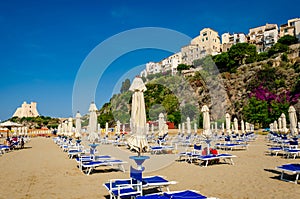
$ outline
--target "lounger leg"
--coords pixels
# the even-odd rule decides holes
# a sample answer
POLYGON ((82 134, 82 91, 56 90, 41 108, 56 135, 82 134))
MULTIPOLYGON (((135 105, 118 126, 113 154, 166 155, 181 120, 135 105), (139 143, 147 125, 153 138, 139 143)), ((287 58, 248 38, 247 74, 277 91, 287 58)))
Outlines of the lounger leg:
POLYGON ((296 185, 298 183, 299 175, 299 173, 297 173, 295 183, 296 185))

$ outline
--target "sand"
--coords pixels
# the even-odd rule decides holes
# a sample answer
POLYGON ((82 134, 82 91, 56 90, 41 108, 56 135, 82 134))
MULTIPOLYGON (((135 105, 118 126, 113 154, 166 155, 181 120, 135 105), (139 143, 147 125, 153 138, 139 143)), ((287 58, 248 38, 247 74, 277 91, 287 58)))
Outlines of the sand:
MULTIPOLYGON (((234 165, 224 164, 217 164, 206 167, 173 160, 175 156, 170 154, 153 156, 145 162, 145 166, 149 168, 145 175, 162 175, 171 180, 177 181, 178 183, 169 187, 172 191, 178 190, 191 189, 199 191, 203 195, 225 199, 260 198, 299 198, 300 192, 300 184, 296 184, 279 180, 280 173, 274 167, 288 163, 299 163, 299 157, 295 159, 287 159, 280 156, 269 156, 264 153, 268 147, 264 136, 260 135, 257 140, 251 143, 246 151, 229 151, 238 157, 234 159, 234 165), (158 162, 163 162, 161 166, 157 166, 158 162), (170 160, 171 162, 166 164, 170 160)), ((0 188, 0 198, 22 198, 26 199, 41 198, 109 198, 108 193, 102 184, 110 179, 117 178, 129 178, 128 172, 124 173, 108 167, 99 168, 92 174, 88 176, 84 174, 77 168, 75 160, 69 159, 65 153, 55 144, 51 138, 39 137, 41 138, 32 138, 30 142, 25 145, 25 149, 12 151, 0 156, 0 177, 1 181, 0 188)), ((116 158, 122 158, 130 163, 126 166, 127 172, 130 164, 135 165, 132 161, 124 156, 133 155, 124 148, 119 148, 109 145, 99 147, 102 154, 111 152, 116 158)))

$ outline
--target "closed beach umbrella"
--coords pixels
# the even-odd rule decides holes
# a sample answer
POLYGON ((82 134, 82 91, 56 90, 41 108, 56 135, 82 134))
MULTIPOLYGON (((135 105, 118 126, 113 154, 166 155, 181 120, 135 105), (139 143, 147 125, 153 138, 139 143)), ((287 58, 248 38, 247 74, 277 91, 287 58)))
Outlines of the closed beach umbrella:
POLYGON ((181 124, 178 124, 178 133, 181 133, 181 124))
POLYGON ((105 127, 105 135, 108 135, 108 122, 106 122, 105 127))
POLYGON ((194 133, 197 133, 197 125, 198 124, 194 123, 194 133))
POLYGON ((182 123, 181 128, 182 134, 185 134, 185 123, 182 123))
POLYGON ((217 134, 218 130, 217 122, 215 122, 215 134, 217 134))
POLYGON ((191 124, 190 119, 191 118, 187 117, 187 134, 190 135, 191 133, 191 124))
POLYGON ((243 135, 245 133, 245 129, 244 122, 245 121, 241 120, 241 130, 243 135))
POLYGON ((278 131, 281 132, 282 132, 282 119, 280 116, 278 119, 278 131))
POLYGON ((149 133, 150 128, 149 123, 146 123, 146 135, 150 134, 149 133))
POLYGON ((222 128, 221 126, 222 130, 222 133, 226 133, 225 132, 224 122, 222 122, 222 128))
POLYGON ((203 114, 203 134, 208 137, 209 136, 211 135, 210 126, 210 121, 209 110, 207 105, 204 105, 201 110, 201 111, 203 114))
POLYGON ((276 120, 273 122, 274 130, 276 133, 278 130, 278 124, 276 120))
POLYGON ((93 101, 90 105, 89 110, 89 121, 88 128, 89 138, 90 142, 96 142, 94 141, 98 138, 97 129, 97 112, 96 114, 97 108, 94 102, 93 101))
POLYGON ((297 117, 295 108, 292 106, 290 106, 288 112, 289 113, 290 127, 291 134, 295 136, 297 133, 297 117))
POLYGON ((72 136, 73 134, 72 129, 73 131, 73 119, 70 117, 68 120, 68 131, 67 129, 68 133, 68 136, 72 136))
POLYGON ((165 124, 164 117, 163 113, 160 113, 159 116, 159 136, 161 136, 161 138, 164 134, 164 126, 165 124))
POLYGON ((75 136, 76 138, 80 138, 81 136, 81 113, 80 115, 79 110, 76 114, 75 119, 75 136))
POLYGON ((282 124, 282 131, 283 133, 287 133, 288 129, 287 128, 286 121, 286 117, 284 113, 281 114, 282 124))
POLYGON ((119 135, 120 133, 120 128, 121 124, 119 120, 117 122, 116 130, 116 134, 119 135))
POLYGON ((144 97, 144 93, 142 92, 146 91, 146 87, 140 77, 136 77, 133 81, 129 89, 129 90, 134 92, 132 96, 132 103, 131 116, 133 131, 133 135, 127 140, 129 145, 138 152, 139 156, 141 152, 148 151, 149 146, 147 141, 146 138, 146 115, 144 97))
POLYGON ((239 134, 238 125, 238 120, 235 116, 234 121, 234 128, 235 134, 239 134))
POLYGON ((230 132, 230 114, 228 113, 227 112, 225 116, 226 128, 226 133, 229 134, 230 132))

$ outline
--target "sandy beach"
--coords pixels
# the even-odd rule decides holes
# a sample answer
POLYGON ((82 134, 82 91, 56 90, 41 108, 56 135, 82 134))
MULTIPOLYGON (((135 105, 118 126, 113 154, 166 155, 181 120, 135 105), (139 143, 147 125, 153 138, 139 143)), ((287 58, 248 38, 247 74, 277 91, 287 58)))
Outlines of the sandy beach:
MULTIPOLYGON (((299 157, 295 159, 287 159, 280 156, 270 156, 265 154, 266 149, 268 148, 265 136, 259 135, 255 141, 251 142, 247 150, 235 151, 228 152, 237 156, 234 160, 235 165, 223 164, 216 164, 206 167, 172 160, 176 156, 171 154, 161 155, 157 155, 157 160, 154 156, 145 162, 145 167, 151 168, 159 162, 170 159, 171 162, 159 169, 154 166, 155 169, 146 171, 145 175, 163 175, 169 180, 177 181, 178 183, 169 187, 171 191, 190 189, 196 190, 205 196, 225 199, 258 198, 298 198, 300 194, 299 184, 282 181, 279 178, 280 172, 275 169, 276 166, 288 163, 299 163, 299 157)), ((92 174, 88 176, 84 174, 78 169, 75 161, 68 158, 66 153, 61 150, 53 141, 51 138, 38 137, 32 138, 30 142, 25 145, 25 149, 12 151, 0 156, 0 165, 1 169, 0 176, 1 181, 0 190, 0 198, 20 198, 24 199, 47 198, 109 198, 107 190, 101 185, 110 179, 119 178, 129 178, 128 172, 124 173, 108 167, 103 167, 98 169, 92 174)), ((133 155, 128 150, 110 145, 99 146, 100 154, 112 154, 117 158, 126 158, 123 154, 133 155), (123 155, 118 157, 118 153, 123 155)), ((127 172, 130 165, 135 165, 128 159, 124 160, 129 162, 126 166, 127 172)))

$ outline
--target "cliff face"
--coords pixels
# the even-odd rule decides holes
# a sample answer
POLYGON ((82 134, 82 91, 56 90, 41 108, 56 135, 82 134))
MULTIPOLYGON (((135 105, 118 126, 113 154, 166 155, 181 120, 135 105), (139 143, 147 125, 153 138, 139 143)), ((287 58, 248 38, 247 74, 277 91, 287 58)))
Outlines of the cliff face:
MULTIPOLYGON (((202 105, 209 105, 211 119, 214 121, 224 118, 226 111, 230 114, 232 118, 244 119, 243 113, 243 108, 249 104, 250 97, 256 95, 260 88, 267 92, 264 97, 268 98, 267 94, 279 97, 286 96, 286 92, 291 96, 300 93, 300 61, 299 54, 300 44, 290 46, 289 52, 287 55, 288 61, 280 54, 264 61, 239 66, 234 73, 225 72, 221 73, 218 72, 215 65, 210 63, 212 67, 207 68, 211 71, 200 70, 196 71, 191 77, 177 76, 172 77, 168 76, 163 76, 152 80, 146 84, 148 90, 145 94, 146 109, 150 115, 151 109, 157 116, 159 112, 165 110, 169 115, 172 114, 176 117, 174 110, 183 112, 183 109, 176 109, 176 106, 183 107, 189 103, 193 104, 197 104, 197 108, 200 112, 202 105), (160 105, 157 110, 152 107, 160 105), (177 100, 169 96, 174 95, 177 100)), ((128 122, 130 117, 130 104, 131 93, 124 93, 116 95, 99 111, 99 116, 103 115, 103 120, 120 120, 128 122)), ((293 103, 297 111, 300 109, 300 103, 293 103)))
MULTIPOLYGON (((300 44, 290 46, 290 51, 288 55, 288 61, 282 61, 281 55, 268 60, 240 66, 235 73, 224 72, 219 74, 212 78, 207 78, 199 77, 198 78, 190 77, 192 86, 195 90, 200 106, 208 104, 211 111, 211 117, 213 120, 223 118, 226 112, 241 120, 243 107, 248 104, 248 100, 258 87, 262 87, 269 90, 273 94, 278 96, 283 95, 287 92, 294 92, 297 88, 297 83, 300 76, 299 69, 300 63, 299 52, 300 44)), ((299 102, 294 106, 300 108, 299 102)))

